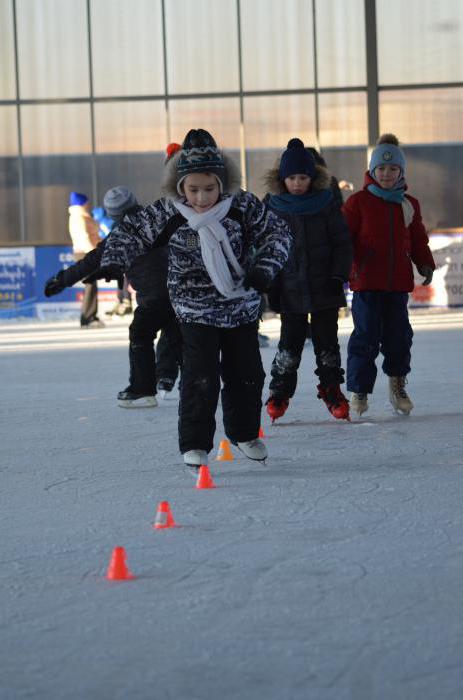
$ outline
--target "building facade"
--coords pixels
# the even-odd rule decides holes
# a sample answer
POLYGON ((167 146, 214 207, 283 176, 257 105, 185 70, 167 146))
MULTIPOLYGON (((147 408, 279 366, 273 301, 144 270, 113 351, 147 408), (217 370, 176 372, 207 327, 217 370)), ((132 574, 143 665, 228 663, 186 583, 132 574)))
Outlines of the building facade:
POLYGON ((67 243, 67 202, 71 189, 86 193, 96 207, 109 187, 123 183, 132 189, 143 204, 159 197, 159 185, 166 143, 181 140, 189 128, 208 128, 241 165, 244 185, 262 196, 262 176, 291 137, 298 136, 321 150, 333 174, 361 188, 370 148, 382 132, 393 131, 405 147, 411 191, 421 199, 425 221, 430 229, 463 226, 463 1, 455 0, 188 0, 0 0, 0 244, 67 243))

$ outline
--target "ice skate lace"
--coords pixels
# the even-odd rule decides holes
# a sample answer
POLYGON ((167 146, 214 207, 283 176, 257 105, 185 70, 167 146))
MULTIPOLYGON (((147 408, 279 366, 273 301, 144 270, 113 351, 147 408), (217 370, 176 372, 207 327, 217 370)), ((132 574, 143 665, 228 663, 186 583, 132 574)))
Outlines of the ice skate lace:
POLYGON ((407 383, 406 377, 392 377, 392 384, 393 392, 400 398, 405 399, 409 398, 406 391, 405 386, 407 383))

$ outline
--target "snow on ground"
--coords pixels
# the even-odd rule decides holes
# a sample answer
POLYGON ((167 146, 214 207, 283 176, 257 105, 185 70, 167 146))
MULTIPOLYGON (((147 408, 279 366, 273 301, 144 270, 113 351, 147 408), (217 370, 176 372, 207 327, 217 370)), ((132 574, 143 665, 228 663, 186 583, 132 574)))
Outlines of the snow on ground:
MULTIPOLYGON (((255 465, 236 452, 234 462, 210 463, 218 489, 197 492, 192 478, 184 473, 177 448, 177 393, 155 409, 124 410, 117 406, 114 395, 127 384, 127 323, 119 320, 104 330, 79 330, 74 323, 12 323, 0 325, 1 409, 2 444, 0 697, 9 700, 19 698, 208 700, 238 698, 242 700, 442 700, 463 698, 463 586, 462 313, 414 315, 415 341, 409 392, 417 407, 409 418, 394 415, 387 401, 386 380, 380 371, 369 414, 349 424, 334 421, 316 397, 311 345, 306 347, 297 394, 284 418, 273 427, 262 418, 270 456, 266 466, 255 465), (105 574, 112 548, 125 546, 130 568, 137 578, 129 582, 107 582, 105 574), (152 524, 159 501, 168 499, 180 528, 154 532, 152 524)), ((263 324, 274 339, 262 354, 267 371, 276 347, 277 321, 263 324)), ((350 319, 341 320, 342 353, 345 358, 350 319)), ((219 418, 216 446, 223 435, 219 418)))

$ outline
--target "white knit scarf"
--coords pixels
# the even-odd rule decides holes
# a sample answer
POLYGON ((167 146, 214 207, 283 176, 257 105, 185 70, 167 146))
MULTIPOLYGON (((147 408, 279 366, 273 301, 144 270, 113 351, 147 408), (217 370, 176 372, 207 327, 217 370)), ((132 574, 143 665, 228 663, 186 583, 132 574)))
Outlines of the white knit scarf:
POLYGON ((189 226, 199 234, 202 258, 207 271, 216 289, 224 296, 229 298, 245 296, 251 293, 244 290, 242 286, 242 279, 244 275, 244 270, 239 264, 233 251, 226 230, 220 222, 227 216, 233 198, 229 196, 224 198, 203 214, 195 212, 193 208, 184 204, 179 199, 173 202, 178 211, 186 218, 189 226), (227 260, 240 278, 240 282, 236 284, 233 279, 227 264, 227 260))

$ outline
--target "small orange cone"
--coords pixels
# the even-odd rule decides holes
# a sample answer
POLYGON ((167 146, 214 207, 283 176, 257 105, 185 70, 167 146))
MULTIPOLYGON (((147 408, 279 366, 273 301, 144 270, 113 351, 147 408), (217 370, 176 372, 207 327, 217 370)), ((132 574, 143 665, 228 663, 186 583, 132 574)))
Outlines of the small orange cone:
POLYGON ((211 476, 209 469, 207 465, 201 465, 200 468, 197 482, 196 487, 198 489, 204 489, 215 488, 215 485, 211 476))
POLYGON ((159 529, 163 529, 167 528, 176 527, 176 524, 173 517, 169 504, 166 500, 162 502, 160 502, 157 510, 154 524, 152 528, 159 529))
POLYGON ((115 547, 113 550, 106 577, 109 580, 127 580, 134 579, 135 577, 128 568, 125 561, 126 555, 124 547, 115 547))
POLYGON ((264 431, 262 425, 259 429, 258 437, 260 438, 264 438, 265 436, 264 431))
POLYGON ((234 457, 232 453, 230 444, 227 439, 223 439, 220 443, 218 453, 215 461, 233 461, 234 457))

